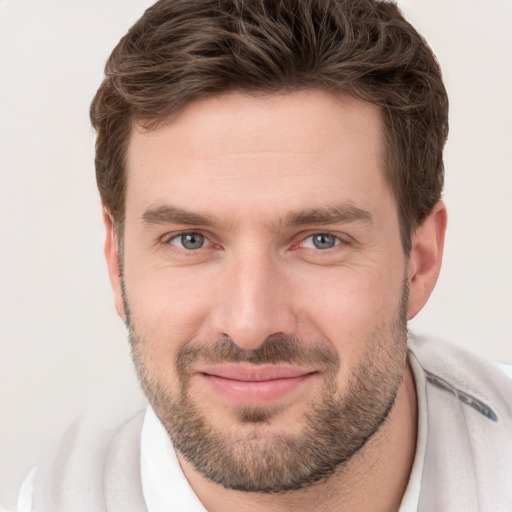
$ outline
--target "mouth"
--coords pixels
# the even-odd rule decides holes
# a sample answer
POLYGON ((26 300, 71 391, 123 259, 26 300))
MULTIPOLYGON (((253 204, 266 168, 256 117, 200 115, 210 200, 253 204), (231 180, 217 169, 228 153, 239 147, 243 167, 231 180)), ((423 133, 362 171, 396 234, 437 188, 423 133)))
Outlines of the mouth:
POLYGON ((318 372, 297 367, 284 365, 257 365, 246 363, 225 363, 201 368, 197 373, 203 380, 213 393, 220 396, 237 405, 262 406, 271 404, 289 397, 296 392, 315 376, 318 372))

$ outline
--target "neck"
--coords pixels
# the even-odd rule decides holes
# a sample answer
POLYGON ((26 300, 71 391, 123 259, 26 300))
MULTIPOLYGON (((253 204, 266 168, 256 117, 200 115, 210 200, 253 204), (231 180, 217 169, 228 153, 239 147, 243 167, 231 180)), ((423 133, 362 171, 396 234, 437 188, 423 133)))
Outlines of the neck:
POLYGON ((411 372, 408 367, 390 415, 385 423, 357 454, 328 479, 303 489, 280 494, 267 494, 251 493, 229 490, 206 479, 178 454, 181 466, 191 486, 205 507, 210 512, 241 512, 250 511, 255 512, 272 510, 276 512, 292 511, 297 512, 320 510, 327 512, 340 510, 385 512, 398 511, 402 497, 406 489, 415 453, 417 425, 417 414, 415 386, 411 372))

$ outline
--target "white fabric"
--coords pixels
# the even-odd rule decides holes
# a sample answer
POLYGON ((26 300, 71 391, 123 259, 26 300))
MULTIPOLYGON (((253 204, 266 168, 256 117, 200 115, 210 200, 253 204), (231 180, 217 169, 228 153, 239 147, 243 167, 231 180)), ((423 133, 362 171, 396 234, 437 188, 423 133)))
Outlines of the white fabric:
POLYGON ((428 416, 426 393, 426 380, 422 369, 415 357, 410 353, 409 361, 416 387, 418 419, 417 443, 414 461, 406 491, 403 496, 399 512, 417 512, 420 496, 423 471, 428 432, 428 424, 427 420, 428 416))
POLYGON ((498 366, 511 380, 512 378, 512 365, 503 363, 499 363, 498 366))
POLYGON ((32 512, 32 498, 34 486, 34 482, 38 467, 37 465, 32 467, 25 479, 21 487, 18 495, 17 510, 19 512, 32 512))
POLYGON ((428 427, 427 448, 425 454, 419 512, 456 512, 460 511, 483 512, 512 512, 512 382, 496 365, 460 348, 440 341, 419 337, 410 339, 410 349, 420 362, 427 381, 428 427))
POLYGON ((193 491, 182 471, 174 449, 164 428, 151 407, 148 406, 144 420, 141 437, 141 473, 144 498, 149 512, 171 512, 175 511, 202 512, 207 512, 193 491))

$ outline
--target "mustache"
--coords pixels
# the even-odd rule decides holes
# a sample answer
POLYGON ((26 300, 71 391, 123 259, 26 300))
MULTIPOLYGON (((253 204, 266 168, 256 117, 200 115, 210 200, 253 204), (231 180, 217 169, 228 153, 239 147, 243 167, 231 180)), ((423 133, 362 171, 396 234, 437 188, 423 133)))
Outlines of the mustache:
POLYGON ((213 342, 208 342, 192 340, 182 346, 177 353, 176 366, 179 375, 186 375, 194 364, 201 361, 213 364, 228 363, 251 363, 256 365, 281 363, 314 366, 320 370, 337 371, 340 365, 340 359, 338 353, 330 346, 322 342, 307 343, 294 337, 282 335, 273 335, 265 339, 261 345, 253 349, 246 349, 239 346, 231 339, 226 337, 218 339, 213 342))

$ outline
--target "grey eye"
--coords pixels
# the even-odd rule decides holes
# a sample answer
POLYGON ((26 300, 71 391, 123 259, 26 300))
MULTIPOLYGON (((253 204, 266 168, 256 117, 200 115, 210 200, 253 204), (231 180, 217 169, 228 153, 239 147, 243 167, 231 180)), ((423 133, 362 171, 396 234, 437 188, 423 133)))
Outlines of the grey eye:
POLYGON ((319 234, 312 235, 312 242, 314 247, 318 249, 329 249, 335 246, 337 242, 337 237, 333 235, 329 234, 321 233, 317 233, 319 234))
POLYGON ((186 233, 175 237, 179 243, 184 248, 188 250, 194 250, 199 249, 203 247, 205 242, 205 238, 203 235, 196 233, 186 233))

